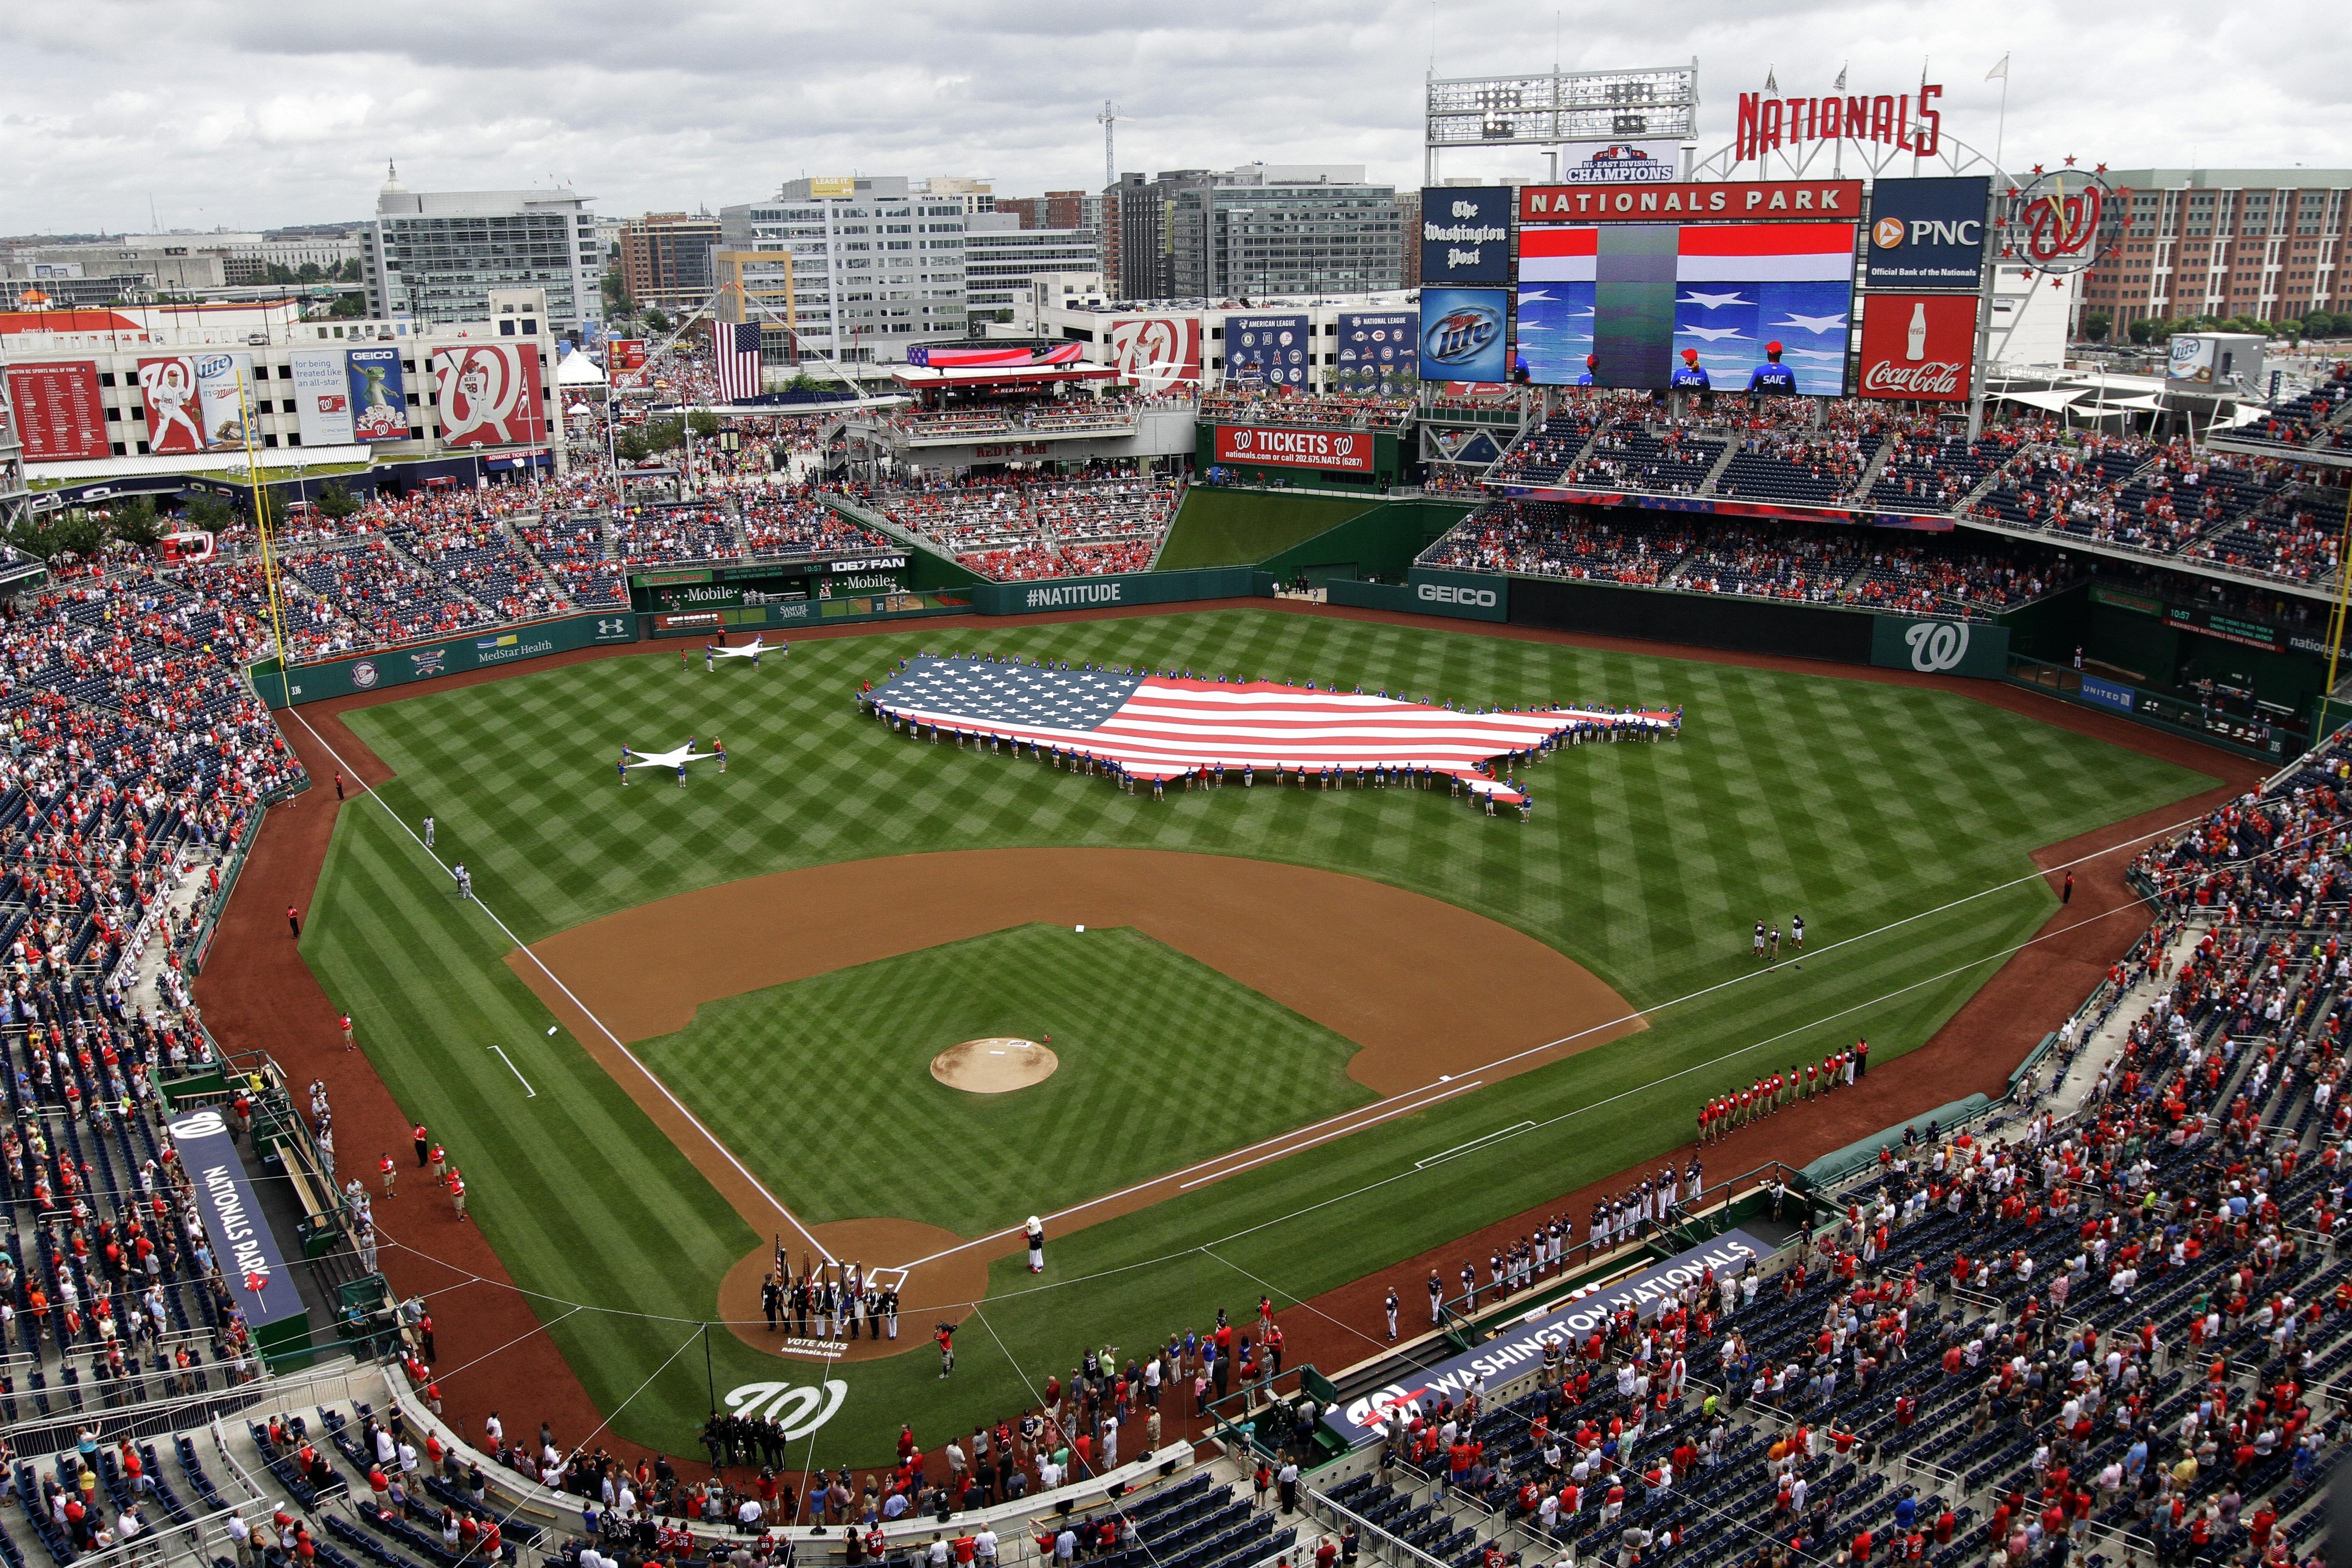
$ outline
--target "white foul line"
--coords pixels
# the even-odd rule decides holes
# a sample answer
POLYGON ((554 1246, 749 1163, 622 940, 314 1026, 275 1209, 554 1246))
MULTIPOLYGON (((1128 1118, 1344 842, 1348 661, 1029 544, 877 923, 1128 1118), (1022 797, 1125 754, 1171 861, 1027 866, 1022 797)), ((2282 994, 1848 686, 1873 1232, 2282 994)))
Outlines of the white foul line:
POLYGON ((1415 1162, 1414 1168, 1420 1170, 1475 1150, 1487 1143, 1512 1136, 1521 1131, 1536 1129, 1534 1121, 1523 1121, 1515 1124, 1496 1130, 1475 1139, 1415 1162))
MULTIPOLYGON (((830 1264, 836 1261, 829 1250, 797 1218, 622 1041, 571 990, 488 906, 477 898, 471 900, 516 948, 524 954, 638 1072, 782 1217, 830 1264)), ((379 799, 378 803, 386 815, 445 872, 449 868, 401 817, 379 799)), ((295 708, 283 710, 292 714, 341 766, 361 776, 295 708)), ((378 795, 372 786, 362 793, 372 799, 378 795)))
POLYGON ((1331 1139, 1348 1136, 1391 1117, 1425 1109, 1454 1095, 1479 1087, 1481 1080, 1472 1079, 1449 1088, 1444 1092, 1409 1105, 1400 1105, 1351 1125, 1327 1131, 1317 1137, 1262 1154, 1251 1160, 1218 1170, 1179 1184, 1179 1192, 1219 1180, 1268 1161, 1283 1158, 1331 1139))
POLYGON ((490 1045, 487 1048, 498 1054, 526 1089, 528 1098, 535 1098, 536 1092, 523 1077, 501 1047, 496 1045, 490 1045))

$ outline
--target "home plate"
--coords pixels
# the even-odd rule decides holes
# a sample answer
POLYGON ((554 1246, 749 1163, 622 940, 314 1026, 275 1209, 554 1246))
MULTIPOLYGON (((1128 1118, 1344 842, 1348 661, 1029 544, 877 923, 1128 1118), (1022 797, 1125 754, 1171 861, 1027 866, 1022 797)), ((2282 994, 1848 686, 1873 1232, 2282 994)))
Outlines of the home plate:
POLYGON ((938 1054, 930 1062, 929 1072, 936 1080, 951 1088, 980 1094, 999 1094, 1028 1087, 1048 1078, 1059 1067, 1056 1053, 1042 1043, 1019 1038, 997 1037, 962 1042, 938 1054))

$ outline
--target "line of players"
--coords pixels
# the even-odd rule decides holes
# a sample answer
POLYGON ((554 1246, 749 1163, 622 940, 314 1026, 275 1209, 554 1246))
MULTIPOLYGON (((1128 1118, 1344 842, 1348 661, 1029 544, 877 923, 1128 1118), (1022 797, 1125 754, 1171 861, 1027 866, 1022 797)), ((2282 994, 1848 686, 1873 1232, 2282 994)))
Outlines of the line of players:
POLYGON ((1697 1140, 1703 1144, 1720 1141, 1733 1131, 1818 1094, 1825 1096, 1842 1082, 1853 1087, 1864 1073, 1871 1043, 1860 1037, 1854 1046, 1828 1055, 1822 1060, 1756 1079, 1748 1089, 1728 1091, 1706 1101, 1697 1111, 1697 1140))
MULTIPOLYGON (((1671 1163, 1618 1196, 1595 1201, 1590 1222, 1588 1257, 1630 1241, 1665 1221, 1685 1192, 1695 1199, 1704 1188, 1703 1163, 1694 1154, 1685 1172, 1678 1174, 1671 1163)), ((1550 1270, 1563 1268, 1567 1252, 1574 1247, 1572 1219, 1556 1215, 1546 1226, 1490 1255, 1486 1299, 1493 1301, 1534 1284, 1550 1270)), ((1478 1310, 1482 1289, 1475 1262, 1465 1262, 1460 1272, 1463 1293, 1470 1311, 1478 1310)), ((1433 1321, 1437 1321, 1444 1287, 1435 1269, 1429 1279, 1433 1321)), ((1395 1332, 1396 1301, 1392 1291, 1388 1299, 1391 1339, 1395 1332)))

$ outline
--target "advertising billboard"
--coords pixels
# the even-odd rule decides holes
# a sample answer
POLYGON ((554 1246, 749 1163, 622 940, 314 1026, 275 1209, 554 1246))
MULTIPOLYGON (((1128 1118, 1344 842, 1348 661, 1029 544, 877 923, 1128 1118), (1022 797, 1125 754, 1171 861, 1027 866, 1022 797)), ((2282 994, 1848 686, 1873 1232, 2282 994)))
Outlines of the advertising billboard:
POLYGON ((644 339, 616 339, 610 340, 607 347, 606 364, 609 386, 617 389, 641 388, 646 384, 646 344, 644 339))
POLYGON ((1236 386, 1279 386, 1303 391, 1311 384, 1315 363, 1314 337, 1310 317, 1302 313, 1276 315, 1228 315, 1223 321, 1223 374, 1226 384, 1236 386))
POLYGON ((1418 334, 1418 374, 1422 379, 1502 383, 1507 378, 1507 297, 1501 289, 1425 288, 1422 291, 1418 334))
POLYGON ((1869 244, 1865 251, 1864 285, 1870 289, 1979 290, 1985 258, 1990 179, 1982 176, 1948 178, 1879 178, 1870 192, 1869 244))
POLYGON ((1520 223, 1575 223, 1842 219, 1857 220, 1862 211, 1862 182, 1833 179, 1736 182, 1675 182, 1620 188, 1591 185, 1532 185, 1518 188, 1520 223))
POLYGON ((453 447, 534 443, 546 438, 546 422, 541 401, 540 370, 537 350, 518 345, 487 343, 436 350, 432 362, 443 444, 453 447))
POLYGON ((1559 182, 1565 184, 1664 184, 1676 182, 1680 175, 1681 144, 1674 139, 1612 142, 1596 148, 1569 150, 1559 172, 1559 182))
POLYGON ((362 443, 409 439, 410 424, 400 350, 394 347, 353 348, 348 351, 348 391, 353 411, 353 437, 362 443))
POLYGON ((213 450, 240 449, 247 441, 245 423, 248 407, 258 409, 258 393, 250 389, 253 377, 251 355, 241 352, 205 351, 194 355, 195 380, 206 446, 213 450))
POLYGON ((1695 384, 1716 391, 1782 390, 1818 396, 1843 393, 1855 226, 1849 223, 1528 226, 1522 231, 1517 360, 1536 384, 1667 389, 1688 365, 1704 374, 1695 384))
POLYGON ((2221 333, 2175 334, 2169 341, 2167 374, 2168 389, 2178 392, 2220 395, 2241 394, 2258 395, 2263 381, 2264 339, 2255 334, 2221 333))
POLYGON ((344 348, 305 348, 291 351, 289 355, 300 442, 305 447, 349 445, 355 439, 344 348))
POLYGON ((81 362, 14 363, 6 368, 6 385, 26 462, 30 463, 100 458, 111 455, 96 364, 81 362))
POLYGON ((261 1199, 238 1152, 236 1132, 220 1109, 202 1106, 166 1125, 184 1172, 222 1281, 249 1329, 259 1331, 285 1319, 300 1316, 306 1310, 264 1213, 261 1199))
POLYGON ((1513 193, 1510 187, 1426 187, 1421 195, 1421 277, 1424 285, 1507 283, 1509 276, 1509 237, 1513 193))
POLYGON ((201 452, 205 445, 197 391, 194 361, 190 355, 141 359, 137 373, 143 398, 150 453, 161 455, 176 455, 201 452))
POLYGON ((1371 433, 1220 425, 1216 428, 1214 453, 1216 462, 1288 467, 1369 474, 1374 468, 1375 437, 1371 433))
POLYGON ((1119 380, 1150 395, 1181 386, 1198 387, 1202 374, 1202 330, 1198 317, 1154 317, 1115 319, 1110 327, 1113 360, 1119 380))
POLYGON ((1337 316, 1338 341, 1334 364, 1326 374, 1333 390, 1360 395, 1410 395, 1418 384, 1416 350, 1417 317, 1411 311, 1345 312, 1337 316))
POLYGON ((1978 298, 1973 294, 1923 294, 1875 293, 1864 296, 1857 391, 1862 397, 1960 402, 1969 399, 1977 336, 1978 298))

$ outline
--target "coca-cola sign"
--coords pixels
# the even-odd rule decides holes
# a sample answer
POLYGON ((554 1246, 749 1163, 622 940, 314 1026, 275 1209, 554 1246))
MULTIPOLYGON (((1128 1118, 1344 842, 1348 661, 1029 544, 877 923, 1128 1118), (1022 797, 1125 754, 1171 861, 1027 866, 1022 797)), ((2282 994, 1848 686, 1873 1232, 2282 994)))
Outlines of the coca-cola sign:
POLYGON ((1943 294, 1870 293, 1864 296, 1858 390, 1863 397, 1959 402, 1969 397, 1976 338, 1978 300, 1974 295, 1943 294))

